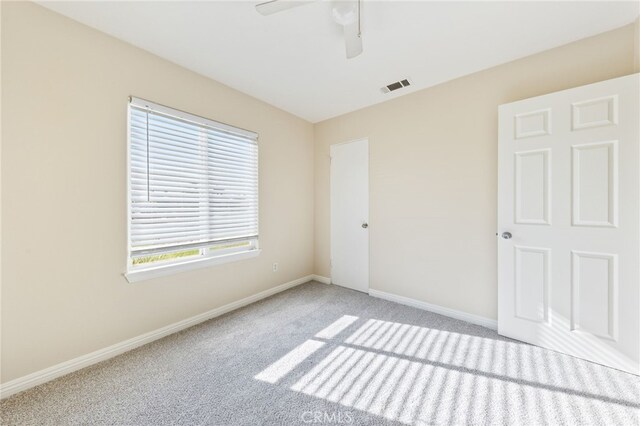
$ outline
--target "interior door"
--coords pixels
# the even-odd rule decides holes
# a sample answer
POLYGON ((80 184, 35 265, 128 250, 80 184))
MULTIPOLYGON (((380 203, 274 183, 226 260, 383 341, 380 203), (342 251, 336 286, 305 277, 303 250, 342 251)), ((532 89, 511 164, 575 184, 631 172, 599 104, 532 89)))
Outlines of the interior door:
POLYGON ((640 374, 640 225, 639 74, 619 78, 500 106, 499 111, 498 248, 499 334, 514 338, 636 374, 640 374))
POLYGON ((359 291, 368 292, 369 284, 369 246, 368 223, 369 188, 368 179, 368 142, 366 139, 347 143, 332 145, 330 149, 331 161, 330 173, 331 213, 331 277, 332 283, 359 291))

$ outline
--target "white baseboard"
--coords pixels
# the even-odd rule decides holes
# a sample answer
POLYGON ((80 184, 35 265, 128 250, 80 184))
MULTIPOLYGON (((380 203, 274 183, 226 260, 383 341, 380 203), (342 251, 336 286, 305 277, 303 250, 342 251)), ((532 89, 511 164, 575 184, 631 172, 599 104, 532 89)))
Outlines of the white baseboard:
POLYGON ((318 282, 326 284, 331 284, 331 278, 326 277, 318 275, 312 275, 313 278, 312 279, 318 282))
POLYGON ((446 316, 471 323, 485 327, 490 329, 497 330, 498 325, 496 320, 437 305, 402 296, 397 295, 377 290, 369 289, 369 295, 371 296, 391 301, 446 316))
POLYGON ((96 351, 27 375, 10 381, 0 385, 0 397, 5 398, 38 385, 113 357, 143 345, 229 312, 306 282, 318 279, 313 275, 308 275, 239 300, 192 317, 144 334, 96 351))

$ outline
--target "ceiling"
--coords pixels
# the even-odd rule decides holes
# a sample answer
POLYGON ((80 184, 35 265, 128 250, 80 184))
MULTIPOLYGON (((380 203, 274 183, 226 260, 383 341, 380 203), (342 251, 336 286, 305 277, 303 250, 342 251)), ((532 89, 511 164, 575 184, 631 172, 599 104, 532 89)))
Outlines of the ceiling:
POLYGON ((639 14, 639 2, 469 2, 385 1, 363 0, 362 11, 363 54, 351 60, 346 59, 341 27, 331 19, 331 2, 320 1, 267 16, 258 15, 254 7, 257 2, 236 0, 208 2, 126 2, 39 2, 43 6, 67 16, 278 107, 311 122, 317 122, 484 69, 631 23, 639 14), (381 92, 380 87, 408 77, 413 81, 412 86, 387 94, 381 92))

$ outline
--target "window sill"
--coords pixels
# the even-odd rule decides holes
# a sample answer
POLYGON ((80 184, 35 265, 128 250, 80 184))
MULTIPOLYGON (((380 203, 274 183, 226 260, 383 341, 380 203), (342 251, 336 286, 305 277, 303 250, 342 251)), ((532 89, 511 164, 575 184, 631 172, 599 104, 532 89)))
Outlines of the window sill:
POLYGON ((251 250, 233 253, 212 257, 201 258, 183 262, 132 270, 124 274, 125 277, 129 283, 132 283, 169 275, 190 270, 247 259, 257 257, 261 252, 260 248, 251 250))

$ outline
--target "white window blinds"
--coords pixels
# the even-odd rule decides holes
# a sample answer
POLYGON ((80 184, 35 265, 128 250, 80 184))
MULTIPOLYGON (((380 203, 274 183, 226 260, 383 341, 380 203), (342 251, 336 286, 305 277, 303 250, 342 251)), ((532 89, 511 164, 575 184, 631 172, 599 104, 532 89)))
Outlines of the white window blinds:
POLYGON ((187 249, 202 248, 226 242, 251 241, 258 239, 258 157, 257 134, 132 97, 129 108, 130 210, 130 257, 171 252, 187 249))

